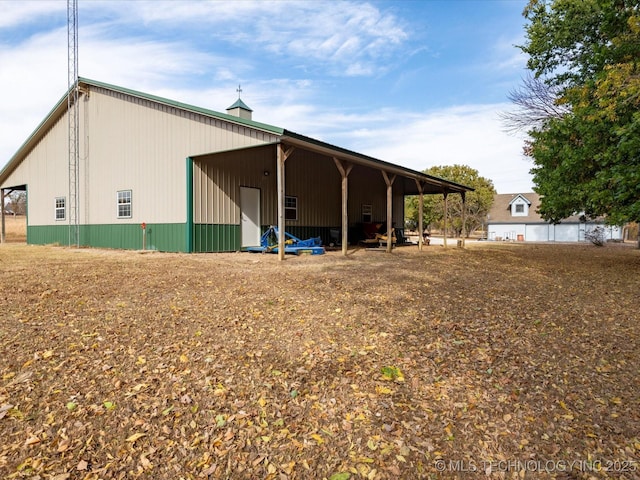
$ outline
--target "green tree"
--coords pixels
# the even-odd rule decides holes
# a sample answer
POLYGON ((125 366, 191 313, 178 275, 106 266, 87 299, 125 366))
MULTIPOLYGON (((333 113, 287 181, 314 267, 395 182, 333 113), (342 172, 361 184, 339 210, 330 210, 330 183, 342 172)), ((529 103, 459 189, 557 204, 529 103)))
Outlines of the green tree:
MULTIPOLYGON (((491 206, 496 192, 491 180, 481 177, 478 171, 468 166, 462 165, 454 165, 452 166, 435 166, 425 170, 424 173, 448 180, 474 188, 475 191, 466 193, 465 204, 465 231, 467 235, 481 227, 491 206)), ((424 195, 423 223, 426 228, 435 228, 442 229, 444 225, 444 204, 442 195, 424 195)), ((457 237, 462 234, 462 200, 460 194, 448 194, 448 225, 457 237)), ((408 196, 405 200, 405 212, 406 220, 414 226, 418 224, 419 206, 418 208, 419 196, 408 196)))
POLYGON ((540 213, 547 220, 556 221, 581 211, 588 217, 605 216, 609 223, 618 224, 640 220, 640 60, 640 6, 638 0, 531 0, 523 13, 528 22, 525 28, 526 42, 521 48, 529 57, 527 66, 536 79, 540 79, 555 96, 555 103, 562 107, 562 115, 552 115, 530 127, 526 151, 533 159, 532 173, 536 191, 542 195, 540 213))

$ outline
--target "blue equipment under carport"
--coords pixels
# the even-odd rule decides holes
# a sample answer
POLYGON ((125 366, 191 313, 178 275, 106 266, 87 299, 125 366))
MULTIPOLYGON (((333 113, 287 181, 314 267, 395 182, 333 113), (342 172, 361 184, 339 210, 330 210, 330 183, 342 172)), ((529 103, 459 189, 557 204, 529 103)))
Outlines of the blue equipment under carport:
MULTIPOLYGON (((285 233, 285 253, 318 255, 326 253, 320 237, 314 237, 306 240, 302 240, 286 232, 285 233)), ((278 229, 274 226, 270 226, 261 237, 260 246, 251 247, 247 247, 247 251, 251 252, 270 253, 278 253, 278 229)))

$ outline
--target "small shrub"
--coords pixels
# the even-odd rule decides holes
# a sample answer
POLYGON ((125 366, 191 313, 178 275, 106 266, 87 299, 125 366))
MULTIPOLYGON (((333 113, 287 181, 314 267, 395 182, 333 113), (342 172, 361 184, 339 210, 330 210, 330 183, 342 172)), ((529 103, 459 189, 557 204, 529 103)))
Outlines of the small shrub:
POLYGON ((589 241, 593 244, 597 246, 604 246, 606 241, 605 232, 604 228, 598 226, 591 230, 585 232, 585 239, 589 241))

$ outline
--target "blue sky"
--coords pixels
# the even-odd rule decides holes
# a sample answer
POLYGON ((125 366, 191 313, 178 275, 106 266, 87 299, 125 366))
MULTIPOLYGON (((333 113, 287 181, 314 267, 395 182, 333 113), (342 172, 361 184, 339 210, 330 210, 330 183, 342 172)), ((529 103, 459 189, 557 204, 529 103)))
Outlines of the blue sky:
MULTIPOLYGON (((511 107, 506 96, 525 75, 526 57, 514 46, 523 42, 523 9, 527 0, 299 1, 209 1, 79 0, 79 76, 154 94, 222 112, 237 99, 236 87, 242 84, 242 99, 254 110, 252 118, 420 171, 433 165, 467 164, 492 180, 500 194, 531 191, 530 161, 522 156, 523 138, 505 134, 498 115, 511 107)), ((66 0, 0 0, 0 166, 6 163, 67 89, 67 59, 66 0)))

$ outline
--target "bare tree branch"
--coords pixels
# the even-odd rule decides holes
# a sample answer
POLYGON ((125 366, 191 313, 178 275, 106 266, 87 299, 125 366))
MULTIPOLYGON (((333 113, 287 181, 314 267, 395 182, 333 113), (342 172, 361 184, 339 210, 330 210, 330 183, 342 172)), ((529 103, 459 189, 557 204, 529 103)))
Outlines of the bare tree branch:
POLYGON ((560 96, 558 87, 550 86, 540 79, 530 75, 523 79, 523 84, 517 89, 511 91, 508 95, 509 100, 517 106, 515 110, 501 113, 500 117, 507 133, 515 133, 540 128, 549 118, 561 118, 571 110, 570 106, 559 101, 560 96))

